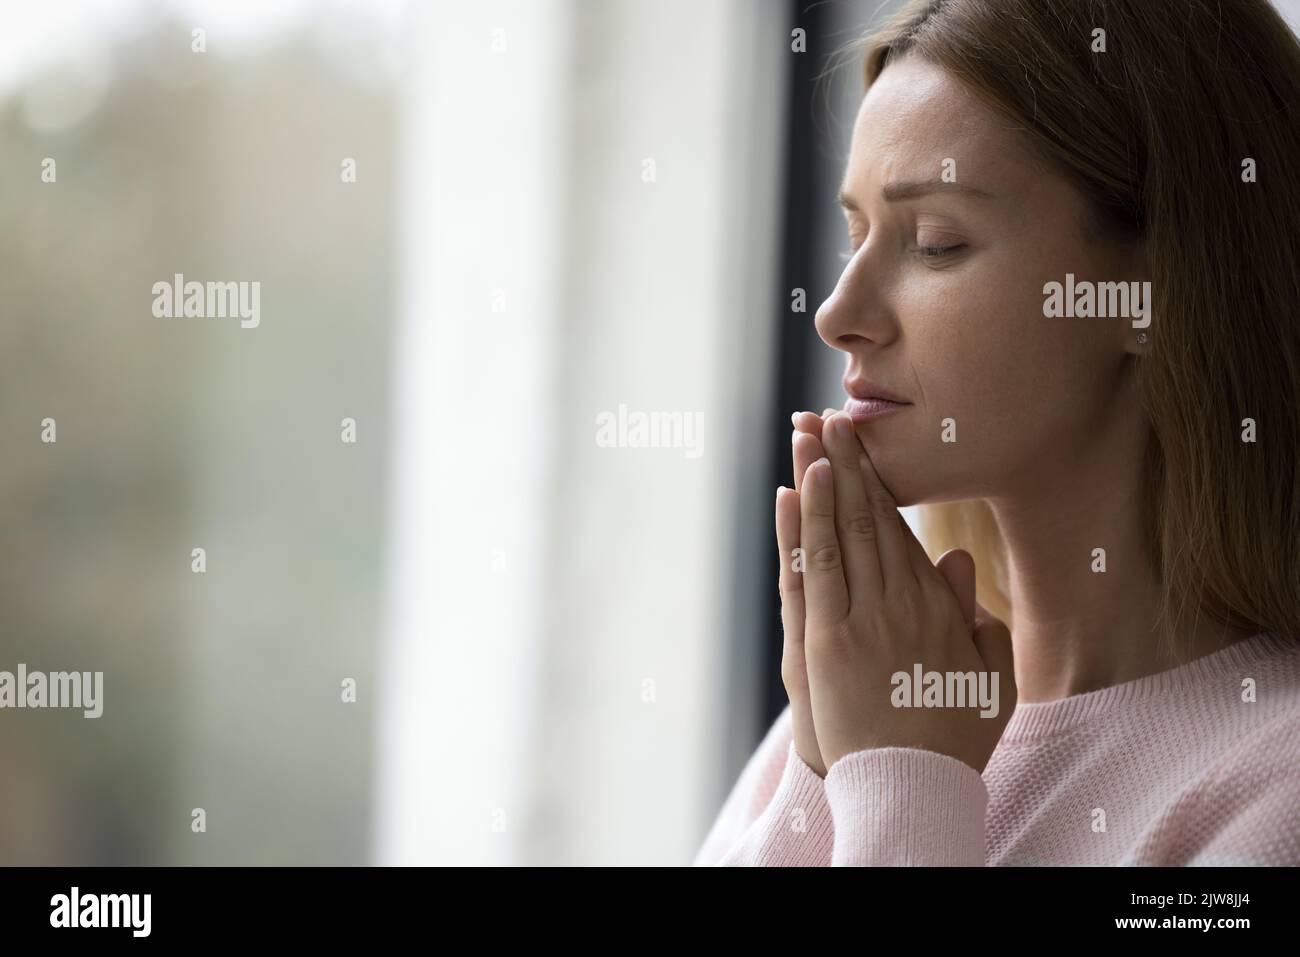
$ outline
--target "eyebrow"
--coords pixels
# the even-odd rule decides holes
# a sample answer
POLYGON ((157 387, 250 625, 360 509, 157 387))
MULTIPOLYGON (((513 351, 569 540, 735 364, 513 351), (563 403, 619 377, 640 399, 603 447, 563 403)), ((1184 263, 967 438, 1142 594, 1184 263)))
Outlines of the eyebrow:
MULTIPOLYGON (((991 194, 975 187, 960 183, 943 181, 912 181, 886 184, 881 191, 882 198, 887 202, 893 202, 913 199, 938 192, 953 192, 984 199, 994 198, 991 194)), ((839 204, 847 210, 860 211, 860 207, 842 187, 837 196, 839 204)))

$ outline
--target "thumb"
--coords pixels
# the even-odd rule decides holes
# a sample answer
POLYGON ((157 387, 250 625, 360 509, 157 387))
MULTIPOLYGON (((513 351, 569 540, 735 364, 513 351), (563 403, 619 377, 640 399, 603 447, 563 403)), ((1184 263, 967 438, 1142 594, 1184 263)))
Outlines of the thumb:
POLYGON ((945 579, 956 597, 965 622, 969 625, 974 625, 976 616, 976 571, 973 558, 969 553, 961 549, 950 549, 941 556, 935 564, 936 568, 945 579))
POLYGON ((1001 681, 1009 683, 1014 695, 1015 681, 1013 646, 1009 630, 1003 622, 977 603, 973 639, 978 652, 990 670, 998 672, 1001 681))

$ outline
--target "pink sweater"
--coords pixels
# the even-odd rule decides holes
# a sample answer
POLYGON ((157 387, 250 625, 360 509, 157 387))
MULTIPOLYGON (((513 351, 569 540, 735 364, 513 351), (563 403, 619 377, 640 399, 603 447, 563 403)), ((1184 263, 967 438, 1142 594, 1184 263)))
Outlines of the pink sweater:
POLYGON ((836 865, 1300 865, 1300 642, 1262 633, 1169 671, 1056 701, 1018 705, 983 775, 957 759, 920 749, 890 747, 856 752, 833 764, 824 781, 794 752, 789 706, 774 723, 743 770, 694 861, 695 865, 815 866, 836 865))

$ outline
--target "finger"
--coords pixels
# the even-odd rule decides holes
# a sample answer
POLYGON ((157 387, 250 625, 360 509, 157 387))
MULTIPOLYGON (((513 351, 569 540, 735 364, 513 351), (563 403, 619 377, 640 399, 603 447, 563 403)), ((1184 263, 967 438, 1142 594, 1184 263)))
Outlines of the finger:
POLYGON ((783 636, 781 674, 791 706, 791 728, 795 747, 802 760, 820 776, 825 777, 826 769, 820 754, 811 713, 811 702, 804 644, 805 626, 801 566, 795 566, 796 550, 799 544, 800 519, 798 494, 787 488, 778 488, 776 502, 776 526, 780 564, 781 615, 783 636))
POLYGON ((800 491, 802 487, 803 477, 810 465, 818 459, 824 457, 825 453, 819 437, 802 432, 796 432, 792 437, 792 450, 795 490, 800 491))
POLYGON ((816 622, 823 625, 837 625, 847 617, 849 603, 841 550, 834 522, 835 509, 832 470, 828 459, 823 458, 812 464, 805 476, 800 496, 801 540, 805 562, 804 577, 805 623, 816 622))
POLYGON ((865 490, 859 459, 863 450, 854 430, 851 417, 841 412, 828 418, 823 444, 826 448, 833 468, 833 486, 835 506, 835 525, 841 546, 845 576, 851 608, 870 608, 878 605, 883 591, 874 518, 865 490))
POLYGON ((784 636, 784 654, 803 654, 804 610, 803 575, 795 569, 796 550, 799 546, 800 528, 799 495, 787 488, 778 489, 776 500, 776 530, 780 563, 779 588, 781 599, 781 613, 784 636))
POLYGON ((792 420, 796 431, 812 434, 820 439, 822 431, 822 417, 810 412, 796 412, 792 417, 792 420))
POLYGON ((942 556, 939 561, 931 562, 928 554, 904 516, 900 513, 900 524, 906 543, 910 564, 917 581, 923 589, 929 586, 936 588, 944 595, 951 595, 956 602, 964 622, 973 630, 975 586, 974 581, 975 572, 973 558, 967 553, 958 549, 951 549, 942 556), (962 555, 969 563, 969 568, 962 564, 962 555))
POLYGON ((973 627, 975 620, 976 573, 974 560, 969 553, 961 549, 951 549, 942 554, 934 566, 947 582, 956 597, 964 621, 973 627))
POLYGON ((810 411, 796 412, 792 417, 792 421, 796 430, 821 437, 825 420, 840 410, 826 409, 821 416, 810 411))
POLYGON ((1013 645, 1009 631, 1004 623, 992 615, 977 602, 975 606, 975 629, 972 639, 978 652, 990 671, 998 671, 1000 684, 1010 688, 1012 702, 1014 703, 1016 692, 1013 645))
POLYGON ((910 563, 914 573, 919 580, 928 575, 939 578, 935 565, 931 561, 927 552, 916 536, 910 525, 900 511, 900 527, 903 533, 910 563))
POLYGON ((885 593, 895 587, 903 587, 916 584, 917 577, 912 567, 902 520, 892 495, 883 485, 865 449, 859 459, 867 499, 871 506, 876 530, 881 579, 885 593))

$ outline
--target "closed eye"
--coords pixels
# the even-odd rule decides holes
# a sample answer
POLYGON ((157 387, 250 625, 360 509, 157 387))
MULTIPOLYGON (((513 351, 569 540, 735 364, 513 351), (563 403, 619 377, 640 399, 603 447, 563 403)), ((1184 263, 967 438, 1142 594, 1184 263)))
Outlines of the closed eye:
POLYGON ((941 259, 955 253, 960 250, 965 248, 965 244, 955 244, 950 246, 922 246, 918 248, 918 253, 923 259, 934 260, 941 259))
MULTIPOLYGON (((955 244, 950 246, 923 246, 918 248, 917 252, 923 259, 938 260, 965 248, 965 244, 955 244)), ((858 252, 855 247, 839 252, 840 259, 848 261, 858 252)))

